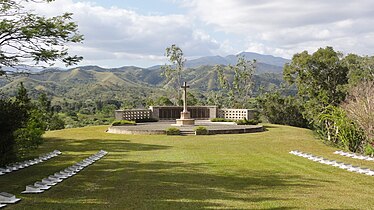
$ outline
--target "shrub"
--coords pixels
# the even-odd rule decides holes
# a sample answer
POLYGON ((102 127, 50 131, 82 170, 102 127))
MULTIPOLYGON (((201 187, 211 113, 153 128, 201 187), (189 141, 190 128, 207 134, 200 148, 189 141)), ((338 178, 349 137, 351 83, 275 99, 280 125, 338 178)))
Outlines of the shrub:
POLYGON ((196 135, 208 135, 208 131, 206 127, 202 126, 199 126, 194 129, 196 133, 196 135))
POLYGON ((236 121, 237 125, 256 125, 261 122, 260 121, 260 120, 255 119, 247 120, 245 117, 244 119, 236 121))
POLYGON ((112 126, 116 126, 127 125, 136 125, 136 122, 135 121, 121 120, 116 120, 118 121, 114 121, 112 124, 112 126))
POLYGON ((221 118, 214 118, 210 120, 212 121, 210 122, 235 122, 233 120, 221 118))
POLYGON ((179 128, 171 127, 167 129, 166 130, 166 134, 169 135, 180 135, 180 129, 179 128))
POLYGON ((65 128, 65 124, 63 120, 57 115, 53 115, 50 120, 49 125, 49 130, 58 130, 63 129, 65 128))
POLYGON ((318 134, 320 134, 323 139, 336 145, 337 146, 342 147, 349 150, 353 152, 363 152, 367 144, 365 136, 362 130, 353 121, 349 119, 344 110, 338 107, 333 106, 329 106, 318 116, 319 120, 319 126, 315 128, 318 134))
POLYGON ((367 144, 365 147, 365 154, 367 155, 374 156, 374 145, 372 144, 367 144))
POLYGON ((299 127, 308 127, 308 121, 303 117, 302 113, 304 109, 301 103, 295 97, 289 96, 284 96, 279 92, 272 93, 265 93, 256 98, 262 113, 267 119, 270 123, 277 124, 289 125, 299 127))

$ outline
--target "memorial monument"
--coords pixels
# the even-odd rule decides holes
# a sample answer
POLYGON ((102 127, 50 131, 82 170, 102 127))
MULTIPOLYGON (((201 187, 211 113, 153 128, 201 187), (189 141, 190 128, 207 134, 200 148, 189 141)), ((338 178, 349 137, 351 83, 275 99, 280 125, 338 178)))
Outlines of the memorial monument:
POLYGON ((183 85, 183 86, 180 87, 184 89, 183 98, 183 111, 181 112, 180 119, 176 119, 176 125, 179 126, 191 126, 195 125, 195 120, 193 119, 191 119, 190 112, 188 112, 187 107, 187 88, 189 88, 189 87, 185 81, 183 85))

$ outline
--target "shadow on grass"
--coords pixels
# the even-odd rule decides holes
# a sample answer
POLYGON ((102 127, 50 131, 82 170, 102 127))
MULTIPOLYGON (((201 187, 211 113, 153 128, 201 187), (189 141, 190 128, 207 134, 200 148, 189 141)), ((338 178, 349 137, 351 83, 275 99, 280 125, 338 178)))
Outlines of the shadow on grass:
POLYGON ((110 152, 118 152, 141 151, 146 151, 166 149, 170 148, 170 146, 154 145, 150 144, 146 144, 132 143, 128 140, 112 140, 104 139, 106 140, 98 139, 93 139, 77 140, 71 139, 63 140, 56 138, 46 138, 46 142, 50 145, 52 145, 63 152, 72 152, 97 151, 101 149, 106 150, 110 152))
POLYGON ((269 129, 274 129, 279 128, 279 127, 271 125, 263 125, 264 131, 269 131, 269 129))
POLYGON ((49 192, 42 195, 48 198, 35 201, 35 205, 48 206, 52 209, 64 208, 69 209, 88 209, 92 208, 101 209, 193 209, 221 208, 236 209, 238 204, 243 209, 243 203, 250 209, 261 207, 265 203, 272 202, 279 203, 279 208, 262 208, 265 209, 293 209, 297 207, 287 206, 283 203, 290 198, 279 196, 276 191, 280 192, 285 188, 312 188, 319 187, 323 181, 315 179, 306 179, 296 175, 271 174, 261 171, 252 171, 247 175, 240 176, 212 173, 207 172, 212 166, 208 164, 176 162, 158 161, 145 163, 136 161, 120 161, 114 160, 109 156, 89 167, 63 184, 55 187, 49 192))
MULTIPOLYGON (((46 138, 46 142, 37 150, 32 153, 27 159, 32 159, 48 152, 50 152, 56 149, 60 150, 62 154, 58 156, 33 166, 32 166, 7 174, 0 176, 0 192, 7 192, 24 197, 19 193, 24 190, 26 185, 29 185, 46 177, 62 170, 84 159, 97 152, 101 149, 109 151, 111 158, 118 159, 118 157, 126 157, 127 153, 133 151, 147 151, 167 149, 171 146, 132 143, 128 140, 110 140, 92 139, 80 140, 68 139, 46 138)), ((67 190, 67 195, 70 195, 67 190)))

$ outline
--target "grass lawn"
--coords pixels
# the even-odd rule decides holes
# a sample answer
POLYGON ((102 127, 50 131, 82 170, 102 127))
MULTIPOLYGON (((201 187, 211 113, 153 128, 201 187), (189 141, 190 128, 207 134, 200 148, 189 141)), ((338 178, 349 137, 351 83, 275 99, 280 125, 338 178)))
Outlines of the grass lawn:
POLYGON ((374 177, 357 174, 288 154, 292 150, 298 150, 357 165, 374 169, 374 162, 353 159, 333 154, 336 149, 328 146, 315 139, 311 131, 287 126, 269 125, 267 132, 248 134, 201 136, 145 136, 109 134, 105 133, 107 126, 88 127, 49 132, 45 134, 45 142, 34 154, 41 154, 58 149, 64 153, 46 162, 0 177, 0 190, 14 194, 22 199, 18 204, 8 205, 7 209, 169 209, 374 209, 374 177), (101 149, 107 150, 109 154, 84 170, 41 194, 19 194, 24 190, 25 186, 67 167, 95 153, 101 149))

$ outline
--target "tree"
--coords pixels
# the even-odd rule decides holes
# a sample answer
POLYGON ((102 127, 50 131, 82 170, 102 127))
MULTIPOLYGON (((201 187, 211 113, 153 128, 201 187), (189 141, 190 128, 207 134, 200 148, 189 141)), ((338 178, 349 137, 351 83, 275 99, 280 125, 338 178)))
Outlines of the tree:
POLYGON ((154 105, 163 106, 170 106, 174 104, 170 101, 170 99, 165 96, 161 96, 159 97, 154 101, 154 105))
POLYGON ((303 107, 300 103, 295 97, 291 96, 284 96, 278 91, 274 91, 276 92, 271 92, 263 94, 257 97, 257 101, 260 109, 263 115, 267 118, 270 123, 288 125, 300 127, 308 127, 308 122, 304 119, 302 115, 303 107))
POLYGON ((2 99, 1 97, 0 102, 0 166, 7 164, 16 160, 16 143, 15 136, 13 135, 15 131, 21 127, 23 123, 27 118, 27 114, 23 108, 19 106, 19 104, 15 102, 8 99, 2 99))
MULTIPOLYGON (((27 2, 38 2, 31 0, 1 0, 0 5, 0 76, 8 72, 2 67, 11 67, 19 69, 21 64, 28 65, 44 65, 42 64, 53 65, 57 60, 69 65, 75 64, 83 58, 76 55, 70 57, 66 43, 77 43, 83 41, 83 36, 79 34, 77 25, 73 22, 70 22, 72 15, 71 13, 65 13, 59 16, 48 18, 35 14, 23 6, 22 3, 27 2)), ((54 0, 39 0, 39 2, 50 2, 54 0)))
POLYGON ((362 57, 354 54, 350 54, 345 57, 343 61, 349 70, 348 79, 349 77, 349 84, 350 88, 356 86, 360 83, 368 81, 374 81, 374 56, 368 57, 370 56, 364 56, 362 57))
POLYGON ((19 106, 22 112, 26 113, 26 118, 22 120, 21 125, 18 129, 14 131, 15 140, 16 144, 16 152, 18 156, 22 156, 27 155, 29 151, 38 147, 42 142, 42 136, 47 128, 47 119, 46 114, 41 110, 44 108, 38 109, 42 106, 35 106, 31 101, 28 95, 27 91, 22 82, 21 82, 17 92, 15 103, 19 106))
POLYGON ((176 105, 180 105, 179 104, 181 97, 181 92, 180 87, 182 84, 182 73, 184 69, 184 64, 186 60, 184 57, 183 51, 179 47, 174 44, 170 46, 172 47, 168 47, 167 46, 165 55, 169 60, 171 64, 168 65, 166 64, 162 67, 163 71, 161 75, 165 77, 166 79, 166 84, 167 84, 172 88, 172 92, 176 92, 178 96, 174 96, 175 100, 174 100, 176 105))
POLYGON ((348 81, 348 74, 349 70, 342 60, 343 56, 341 53, 334 51, 332 47, 327 47, 325 48, 321 48, 311 55, 306 51, 294 55, 292 59, 291 63, 285 65, 284 70, 284 79, 290 84, 295 84, 298 90, 298 95, 304 106, 304 117, 312 123, 317 123, 317 116, 329 105, 337 106, 345 99, 346 93, 344 88, 348 81))
POLYGON ((62 129, 64 128, 64 124, 63 120, 61 120, 57 114, 55 114, 52 108, 51 104, 51 100, 49 100, 46 94, 42 93, 39 97, 35 108, 37 110, 38 114, 38 120, 46 123, 38 125, 43 126, 41 129, 48 130, 55 130, 62 129))
POLYGON ((253 85, 253 76, 256 69, 256 60, 251 61, 247 61, 244 57, 240 56, 239 55, 236 65, 229 65, 225 67, 221 65, 217 65, 213 68, 217 73, 218 78, 218 82, 221 88, 226 90, 226 93, 228 98, 226 106, 230 107, 241 108, 245 108, 246 104, 250 97, 252 93, 253 85))

